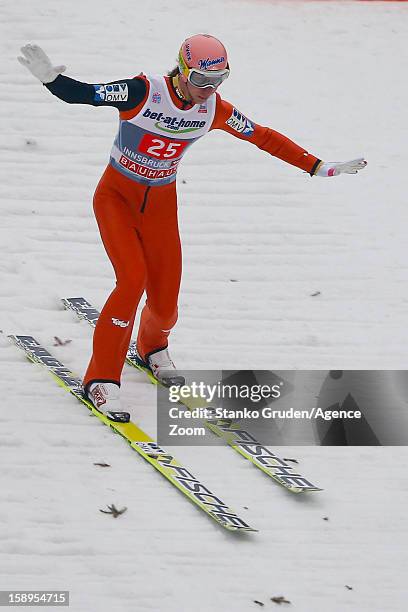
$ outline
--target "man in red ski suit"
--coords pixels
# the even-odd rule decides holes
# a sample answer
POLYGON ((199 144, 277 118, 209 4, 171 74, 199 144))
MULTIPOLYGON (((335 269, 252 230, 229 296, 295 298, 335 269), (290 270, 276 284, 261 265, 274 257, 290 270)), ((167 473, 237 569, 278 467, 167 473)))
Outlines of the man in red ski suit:
POLYGON ((120 410, 119 395, 120 377, 131 337, 137 307, 144 291, 147 297, 141 316, 137 340, 140 361, 164 384, 181 383, 168 352, 168 336, 177 319, 177 306, 182 266, 177 214, 176 173, 180 161, 189 147, 210 130, 221 129, 312 175, 334 176, 343 172, 355 173, 367 163, 362 158, 344 163, 325 163, 280 133, 255 123, 221 97, 216 90, 229 74, 227 52, 221 42, 209 35, 197 35, 185 40, 179 52, 178 65, 168 76, 150 76, 142 75, 105 84, 89 84, 76 81, 62 75, 65 66, 54 67, 43 51, 34 44, 21 48, 24 56, 18 59, 55 95, 66 102, 116 107, 119 111, 119 129, 112 148, 109 163, 97 187, 94 198, 94 210, 102 239, 116 275, 116 286, 103 308, 94 333, 93 353, 84 378, 84 390, 97 408, 104 412, 120 410))

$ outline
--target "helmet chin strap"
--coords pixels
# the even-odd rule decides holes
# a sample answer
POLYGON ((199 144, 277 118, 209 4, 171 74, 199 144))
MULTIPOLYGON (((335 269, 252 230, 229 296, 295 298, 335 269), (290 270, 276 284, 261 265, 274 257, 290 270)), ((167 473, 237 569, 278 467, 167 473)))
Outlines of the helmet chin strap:
POLYGON ((176 75, 173 79, 173 85, 175 89, 177 94, 182 100, 183 101, 192 104, 191 94, 190 93, 188 89, 188 84, 186 80, 185 84, 180 78, 180 75, 176 75))

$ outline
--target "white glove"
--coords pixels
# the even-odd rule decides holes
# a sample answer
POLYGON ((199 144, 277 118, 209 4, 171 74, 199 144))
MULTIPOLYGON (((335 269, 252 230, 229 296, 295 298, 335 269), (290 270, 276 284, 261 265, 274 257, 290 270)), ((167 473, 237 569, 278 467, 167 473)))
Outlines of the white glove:
POLYGON ((44 51, 38 45, 28 44, 21 48, 21 51, 25 57, 18 56, 18 61, 24 66, 38 79, 44 84, 49 83, 55 80, 57 76, 66 70, 66 66, 59 66, 53 67, 50 60, 44 51))
POLYGON ((317 170, 316 175, 325 177, 336 176, 342 173, 352 174, 356 174, 360 170, 364 168, 367 164, 363 157, 346 162, 323 162, 317 170))

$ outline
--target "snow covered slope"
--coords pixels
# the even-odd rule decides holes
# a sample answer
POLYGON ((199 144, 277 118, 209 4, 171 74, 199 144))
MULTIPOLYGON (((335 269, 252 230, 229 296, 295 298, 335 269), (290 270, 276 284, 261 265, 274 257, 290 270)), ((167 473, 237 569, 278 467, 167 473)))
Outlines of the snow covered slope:
MULTIPOLYGON (((0 419, 1 472, 0 589, 70 589, 73 612, 175 612, 224 610, 243 611, 280 607, 269 599, 282 594, 293 603, 279 606, 303 612, 401 612, 406 609, 406 448, 276 448, 285 456, 301 458, 300 470, 326 490, 305 498, 290 496, 226 448, 177 448, 177 456, 261 531, 241 538, 221 532, 106 429, 52 383, 47 374, 31 365, 5 338, 8 333, 32 334, 80 374, 90 358, 91 330, 59 307, 59 296, 83 295, 100 308, 113 285, 112 270, 103 250, 92 213, 92 194, 106 162, 117 125, 116 110, 66 105, 52 96, 14 59, 23 43, 36 41, 56 63, 68 65, 67 75, 89 82, 101 82, 145 72, 160 73, 174 66, 179 44, 189 34, 206 30, 220 37, 229 49, 232 75, 222 88, 223 96, 256 121, 283 132, 324 160, 349 159, 364 154, 370 164, 362 174, 325 180, 311 177, 224 133, 212 133, 187 155, 179 174, 180 223, 184 250, 184 270, 179 322, 172 338, 172 353, 180 367, 291 369, 406 368, 408 271, 406 260, 406 141, 408 136, 406 79, 408 6, 404 3, 223 1, 156 3, 89 1, 82 3, 20 0, 0 3, 0 32, 1 280, 0 369, 3 397, 0 419), (116 519, 98 512, 112 502, 129 510, 116 519), (53 348, 54 336, 71 343, 53 348), (105 460, 110 468, 93 465, 105 460)), ((137 372, 126 369, 123 381, 125 403, 134 420, 153 435, 155 430, 155 392, 137 372)))

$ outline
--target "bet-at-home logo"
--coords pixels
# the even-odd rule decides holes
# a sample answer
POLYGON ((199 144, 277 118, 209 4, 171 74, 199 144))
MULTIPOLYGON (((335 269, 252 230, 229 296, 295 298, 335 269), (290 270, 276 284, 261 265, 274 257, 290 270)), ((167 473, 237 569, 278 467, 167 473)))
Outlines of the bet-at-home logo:
POLYGON ((155 121, 154 125, 159 131, 174 133, 183 133, 192 132, 201 129, 206 125, 206 121, 190 120, 184 120, 184 118, 179 119, 178 117, 170 116, 166 116, 162 113, 152 112, 149 107, 143 112, 143 117, 155 121))
POLYGON ((102 85, 94 85, 95 90, 95 94, 94 101, 115 101, 124 102, 128 100, 128 85, 125 83, 112 83, 114 84, 102 85))

